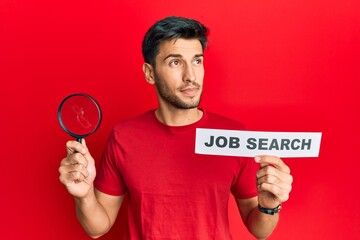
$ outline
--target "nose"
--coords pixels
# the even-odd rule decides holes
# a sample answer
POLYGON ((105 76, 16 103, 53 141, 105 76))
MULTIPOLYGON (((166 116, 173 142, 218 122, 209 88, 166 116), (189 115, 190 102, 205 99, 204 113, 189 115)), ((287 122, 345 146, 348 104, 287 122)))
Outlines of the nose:
POLYGON ((190 65, 186 65, 185 69, 184 67, 183 81, 186 82, 194 82, 196 79, 196 75, 194 70, 192 66, 190 65))

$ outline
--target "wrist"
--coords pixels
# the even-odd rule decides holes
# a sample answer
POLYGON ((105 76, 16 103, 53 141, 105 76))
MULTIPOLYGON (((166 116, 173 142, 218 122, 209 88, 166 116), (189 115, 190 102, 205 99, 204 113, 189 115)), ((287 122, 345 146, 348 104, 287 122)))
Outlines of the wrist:
POLYGON ((280 212, 281 208, 282 208, 282 204, 280 203, 279 205, 274 208, 269 208, 263 207, 259 204, 258 203, 258 208, 260 212, 271 215, 273 215, 280 212))
POLYGON ((97 199, 96 198, 95 192, 93 187, 89 189, 89 191, 85 194, 87 195, 79 196, 74 196, 74 199, 77 204, 85 204, 93 201, 97 199))
POLYGON ((258 203, 261 207, 271 209, 277 208, 281 203, 281 202, 275 199, 267 197, 262 197, 258 196, 258 203))

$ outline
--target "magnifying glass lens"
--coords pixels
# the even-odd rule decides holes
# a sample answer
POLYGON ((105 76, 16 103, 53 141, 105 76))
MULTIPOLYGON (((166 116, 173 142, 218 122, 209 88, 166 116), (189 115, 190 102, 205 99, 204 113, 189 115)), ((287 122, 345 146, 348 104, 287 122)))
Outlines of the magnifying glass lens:
POLYGON ((99 106, 93 98, 88 95, 84 94, 73 94, 64 99, 60 105, 58 113, 58 118, 61 125, 64 130, 72 136, 78 139, 78 140, 87 136, 93 133, 98 127, 100 123, 101 119, 101 111, 99 106))

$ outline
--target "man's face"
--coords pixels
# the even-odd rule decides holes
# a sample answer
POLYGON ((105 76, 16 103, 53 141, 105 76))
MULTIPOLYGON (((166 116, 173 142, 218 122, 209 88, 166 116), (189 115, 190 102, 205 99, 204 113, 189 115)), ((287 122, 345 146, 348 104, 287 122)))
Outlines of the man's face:
POLYGON ((199 40, 193 39, 189 40, 185 39, 178 39, 165 41, 160 44, 159 53, 156 57, 156 65, 154 73, 155 80, 155 84, 160 104, 169 104, 180 109, 188 109, 195 108, 199 105, 202 93, 203 80, 204 76, 203 57, 203 52, 201 44, 199 40))

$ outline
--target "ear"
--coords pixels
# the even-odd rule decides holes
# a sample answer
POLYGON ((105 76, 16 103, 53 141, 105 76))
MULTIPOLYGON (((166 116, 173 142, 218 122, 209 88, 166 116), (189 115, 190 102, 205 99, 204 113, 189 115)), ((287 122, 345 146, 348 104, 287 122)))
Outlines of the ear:
POLYGON ((154 70, 152 66, 153 65, 147 64, 149 63, 144 63, 142 68, 143 70, 144 75, 146 80, 149 84, 155 84, 154 70))

